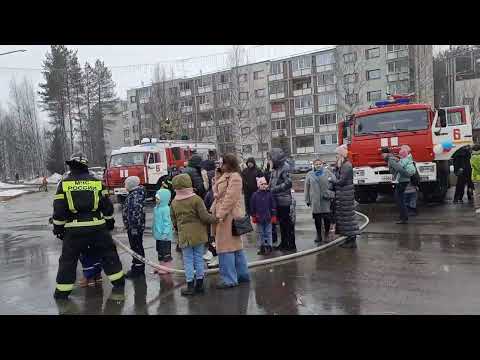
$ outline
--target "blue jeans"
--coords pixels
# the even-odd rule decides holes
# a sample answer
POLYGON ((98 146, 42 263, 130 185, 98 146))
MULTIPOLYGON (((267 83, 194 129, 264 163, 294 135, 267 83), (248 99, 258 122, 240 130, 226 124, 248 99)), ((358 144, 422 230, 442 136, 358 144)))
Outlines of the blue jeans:
POLYGON ((272 246, 272 224, 270 223, 263 223, 261 224, 257 224, 257 244, 259 247, 269 245, 267 246, 272 246))
POLYGON ((402 183, 397 183, 395 186, 395 195, 396 201, 400 211, 400 218, 403 222, 408 220, 408 212, 406 206, 404 194, 405 190, 408 185, 408 182, 400 182, 402 183))
POLYGON ((417 192, 413 192, 411 193, 404 193, 404 200, 407 207, 412 209, 416 209, 417 192))
POLYGON ((185 273, 187 282, 194 281, 194 277, 198 280, 204 278, 204 262, 203 258, 204 252, 204 243, 196 246, 183 248, 182 251, 184 266, 185 273))
POLYGON ((220 253, 218 254, 219 260, 219 270, 220 276, 224 284, 229 285, 238 285, 238 281, 245 282, 250 280, 247 261, 244 250, 244 249, 232 252, 220 253))

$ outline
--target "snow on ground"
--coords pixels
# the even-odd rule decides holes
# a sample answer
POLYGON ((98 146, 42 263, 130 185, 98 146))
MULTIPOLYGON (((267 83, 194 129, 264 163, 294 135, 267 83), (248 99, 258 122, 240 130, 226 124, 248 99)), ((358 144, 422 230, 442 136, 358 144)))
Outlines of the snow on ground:
POLYGON ((37 178, 30 180, 24 182, 24 184, 29 185, 38 185, 42 184, 43 178, 39 177, 40 178, 37 178))
POLYGON ((47 178, 48 183, 55 184, 59 183, 62 178, 62 175, 58 174, 59 173, 54 173, 54 174, 47 178))
POLYGON ((9 184, 1 182, 0 183, 0 189, 16 189, 24 187, 23 185, 19 184, 9 184))
POLYGON ((7 190, 3 191, 0 191, 0 198, 3 197, 12 197, 21 195, 25 193, 27 193, 27 191, 23 190, 7 190))

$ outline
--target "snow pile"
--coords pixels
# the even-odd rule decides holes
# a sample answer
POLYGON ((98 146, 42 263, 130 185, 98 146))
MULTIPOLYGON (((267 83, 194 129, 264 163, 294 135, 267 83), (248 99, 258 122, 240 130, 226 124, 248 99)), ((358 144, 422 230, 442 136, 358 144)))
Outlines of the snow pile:
POLYGON ((47 178, 48 183, 52 184, 56 184, 60 182, 62 178, 62 175, 58 174, 59 173, 54 173, 54 174, 47 178))
POLYGON ((25 193, 27 193, 27 191, 23 190, 7 190, 3 191, 0 191, 0 198, 3 197, 15 197, 21 195, 25 193))
POLYGON ((0 189, 12 189, 21 188, 25 186, 18 184, 9 184, 1 182, 0 183, 0 189))
POLYGON ((43 179, 44 178, 40 177, 38 178, 37 178, 30 180, 24 182, 24 184, 29 185, 38 185, 42 184, 43 180, 43 179))

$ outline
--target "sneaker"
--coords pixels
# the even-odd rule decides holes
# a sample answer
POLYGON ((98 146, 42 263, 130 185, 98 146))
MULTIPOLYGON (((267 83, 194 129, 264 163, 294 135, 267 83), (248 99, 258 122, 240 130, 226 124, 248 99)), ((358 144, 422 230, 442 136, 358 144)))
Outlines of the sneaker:
POLYGON ((221 283, 216 285, 216 289, 222 290, 224 289, 228 289, 238 286, 238 284, 229 284, 221 283))
POLYGON ((219 261, 217 256, 216 258, 214 258, 206 264, 209 269, 213 268, 217 268, 219 265, 219 261))
POLYGON ((203 257, 204 260, 208 262, 209 261, 213 259, 213 256, 212 251, 211 253, 208 249, 207 251, 203 257))

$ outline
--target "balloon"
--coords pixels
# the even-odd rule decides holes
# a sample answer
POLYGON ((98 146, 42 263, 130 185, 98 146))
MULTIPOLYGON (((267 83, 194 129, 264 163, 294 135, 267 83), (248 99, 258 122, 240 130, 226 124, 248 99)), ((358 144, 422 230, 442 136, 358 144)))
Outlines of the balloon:
POLYGON ((446 152, 450 151, 453 147, 453 143, 449 140, 444 141, 442 144, 441 144, 445 152, 446 152))
POLYGON ((437 155, 442 153, 443 151, 443 146, 440 144, 436 144, 433 149, 434 153, 437 154, 437 155))

